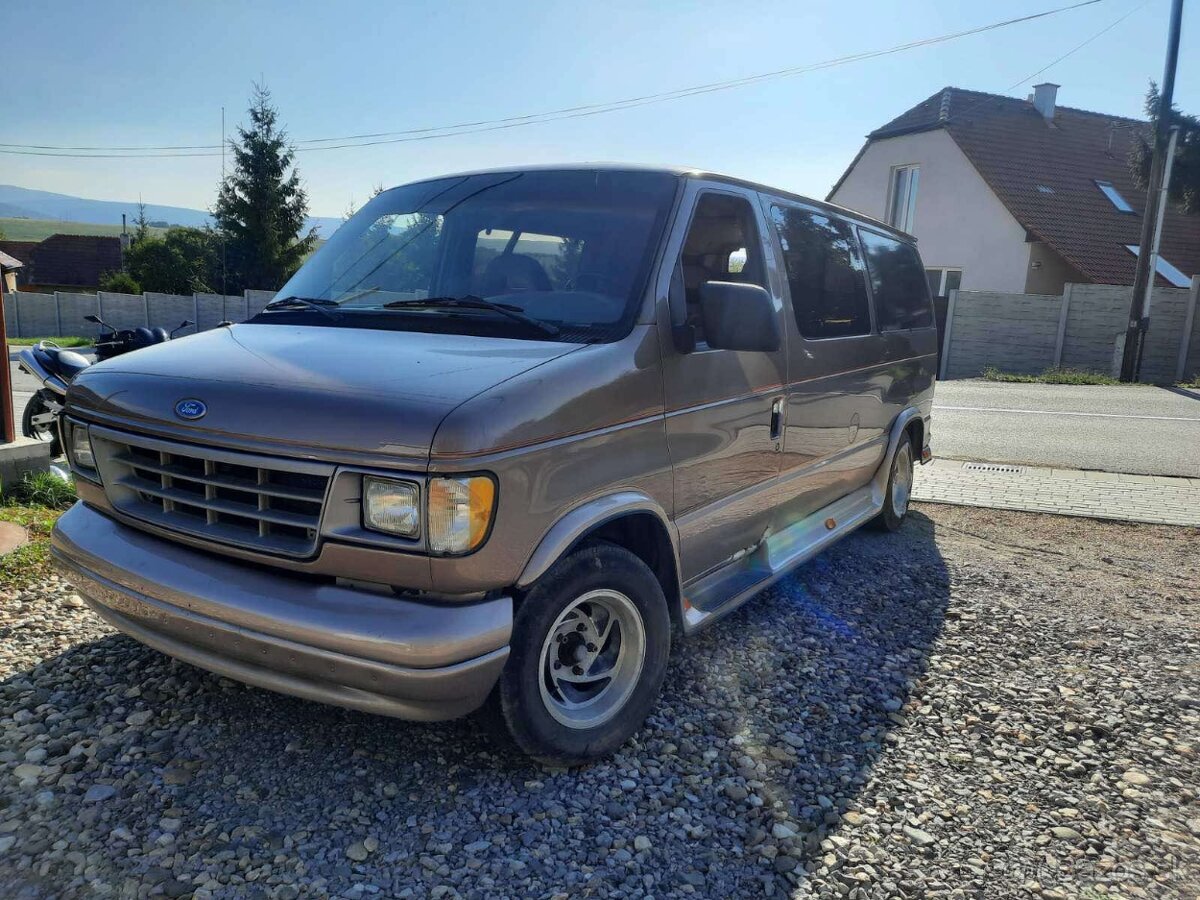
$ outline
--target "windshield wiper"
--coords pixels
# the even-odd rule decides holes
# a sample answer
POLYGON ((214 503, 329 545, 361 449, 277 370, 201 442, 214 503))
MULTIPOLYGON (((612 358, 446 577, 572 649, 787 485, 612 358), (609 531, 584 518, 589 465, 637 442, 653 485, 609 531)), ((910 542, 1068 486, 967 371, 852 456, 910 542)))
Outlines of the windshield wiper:
POLYGON ((383 304, 383 309, 422 308, 450 308, 473 309, 493 311, 519 322, 535 328, 551 336, 557 336, 561 330, 553 324, 529 316, 513 305, 492 302, 474 295, 467 295, 460 297, 436 297, 393 301, 383 304))
POLYGON ((263 311, 284 309, 307 308, 312 309, 333 320, 341 319, 339 315, 329 310, 329 306, 335 308, 339 306, 339 302, 322 298, 311 298, 296 296, 290 296, 273 300, 264 306, 263 311))

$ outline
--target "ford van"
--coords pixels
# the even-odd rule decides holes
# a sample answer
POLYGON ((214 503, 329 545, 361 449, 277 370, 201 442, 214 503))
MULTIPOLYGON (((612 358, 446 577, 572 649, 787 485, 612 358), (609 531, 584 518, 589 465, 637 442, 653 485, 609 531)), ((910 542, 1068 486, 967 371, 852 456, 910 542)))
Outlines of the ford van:
POLYGON ((349 219, 256 316, 89 367, 69 387, 62 435, 81 498, 53 531, 53 558, 97 613, 125 634, 183 661, 262 688, 381 715, 435 721, 483 710, 528 755, 555 764, 578 764, 608 754, 635 732, 657 701, 672 643, 714 622, 838 539, 865 524, 897 530, 907 513, 915 463, 928 461, 937 340, 929 287, 912 237, 850 211, 742 180, 691 170, 589 165, 486 171, 425 180, 380 193, 349 219))

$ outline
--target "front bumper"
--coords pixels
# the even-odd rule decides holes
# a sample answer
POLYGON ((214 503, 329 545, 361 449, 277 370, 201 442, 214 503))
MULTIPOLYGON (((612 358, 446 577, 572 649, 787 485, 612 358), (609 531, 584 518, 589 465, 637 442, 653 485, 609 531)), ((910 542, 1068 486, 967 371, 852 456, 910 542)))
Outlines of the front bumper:
POLYGON ((52 559, 95 611, 116 628, 167 655, 246 683, 311 700, 407 719, 436 721, 466 714, 484 703, 506 661, 512 622, 512 601, 508 596, 462 605, 421 603, 243 564, 154 537, 114 521, 80 502, 59 519, 52 536, 52 559))

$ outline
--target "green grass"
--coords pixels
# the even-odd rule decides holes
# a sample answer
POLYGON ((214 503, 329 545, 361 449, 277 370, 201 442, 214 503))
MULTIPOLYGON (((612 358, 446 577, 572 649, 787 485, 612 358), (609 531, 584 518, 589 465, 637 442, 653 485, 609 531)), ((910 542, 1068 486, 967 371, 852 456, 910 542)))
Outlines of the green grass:
POLYGON ((43 579, 51 572, 49 552, 50 534, 54 524, 63 511, 59 508, 7 502, 0 506, 0 521, 14 522, 26 528, 30 536, 30 543, 0 557, 0 587, 19 587, 34 584, 43 579))
POLYGON ((74 336, 58 336, 54 337, 40 337, 8 338, 7 343, 11 346, 31 346, 41 341, 51 341, 55 343, 61 348, 74 348, 91 346, 94 339, 74 336))
POLYGON ((20 587, 38 582, 50 574, 49 537, 57 518, 75 501, 74 486, 47 472, 28 475, 15 485, 4 485, 3 500, 0 504, 0 521, 12 522, 22 526, 28 531, 31 540, 28 544, 0 557, 0 587, 20 587))
POLYGON ((73 483, 65 480, 50 472, 27 473, 20 482, 4 486, 3 493, 5 501, 38 507, 65 509, 75 502, 76 496, 73 483))
POLYGON ((986 367, 983 373, 983 378, 990 381, 1013 383, 1032 383, 1082 385, 1120 385, 1120 381, 1102 373, 1066 368, 1049 368, 1039 374, 1026 374, 1005 372, 994 367, 986 367))
MULTIPOLYGON (((94 235, 103 236, 120 236, 122 229, 120 225, 112 225, 55 220, 45 220, 21 218, 8 218, 0 217, 0 230, 4 235, 6 240, 17 241, 40 241, 54 234, 94 235)), ((151 233, 157 236, 166 232, 164 228, 151 228, 151 233)))

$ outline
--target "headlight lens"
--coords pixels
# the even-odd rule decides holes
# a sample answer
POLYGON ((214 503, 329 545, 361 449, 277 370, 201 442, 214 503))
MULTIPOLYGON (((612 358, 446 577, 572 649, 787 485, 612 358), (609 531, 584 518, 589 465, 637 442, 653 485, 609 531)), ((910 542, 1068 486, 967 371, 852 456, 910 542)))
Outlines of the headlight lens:
POLYGON ((466 553, 478 547, 487 536, 494 512, 496 489, 492 479, 484 475, 458 478, 434 478, 429 481, 428 498, 429 546, 433 552, 456 554, 466 553))
POLYGON ((419 531, 420 515, 418 486, 411 482, 397 481, 366 476, 364 480, 364 523, 367 528, 406 537, 416 537, 419 531))
POLYGON ((71 457, 76 467, 94 471, 96 467, 94 454, 87 427, 75 425, 71 429, 71 457))

